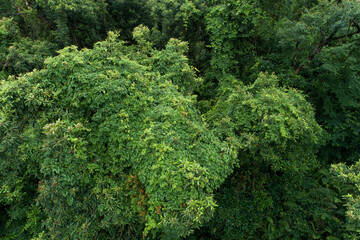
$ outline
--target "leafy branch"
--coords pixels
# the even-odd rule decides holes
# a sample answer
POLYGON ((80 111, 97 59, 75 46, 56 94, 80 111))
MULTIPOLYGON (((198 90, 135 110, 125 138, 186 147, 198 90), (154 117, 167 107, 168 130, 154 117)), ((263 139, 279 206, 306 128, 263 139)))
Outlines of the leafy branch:
MULTIPOLYGON (((356 27, 356 31, 351 33, 345 34, 339 36, 335 36, 339 29, 335 29, 325 40, 321 40, 317 46, 311 53, 307 58, 307 62, 303 64, 298 66, 297 68, 295 67, 296 55, 296 51, 295 49, 294 62, 294 75, 298 75, 300 71, 304 68, 320 53, 323 48, 324 47, 328 45, 332 42, 335 41, 339 41, 342 39, 354 36, 360 33, 360 28, 357 22, 353 19, 352 24, 356 27)), ((297 41, 296 45, 296 49, 297 49, 298 43, 297 41)))

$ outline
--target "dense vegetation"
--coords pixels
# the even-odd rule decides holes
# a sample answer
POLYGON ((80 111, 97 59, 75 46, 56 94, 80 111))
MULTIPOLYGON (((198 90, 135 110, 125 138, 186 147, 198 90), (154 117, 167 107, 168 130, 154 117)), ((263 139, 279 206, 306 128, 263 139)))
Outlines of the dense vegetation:
POLYGON ((360 2, 356 0, 44 0, 0 0, 0 239, 283 239, 360 239, 360 2))

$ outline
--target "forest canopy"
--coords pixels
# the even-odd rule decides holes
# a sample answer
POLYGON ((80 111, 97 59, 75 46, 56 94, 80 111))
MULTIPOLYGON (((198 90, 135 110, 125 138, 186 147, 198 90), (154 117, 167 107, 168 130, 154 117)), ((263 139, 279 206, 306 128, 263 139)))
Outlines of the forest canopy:
POLYGON ((33 0, 0 0, 0 239, 296 239, 360 239, 360 71, 360 2, 356 0, 104 0, 53 1, 33 0))

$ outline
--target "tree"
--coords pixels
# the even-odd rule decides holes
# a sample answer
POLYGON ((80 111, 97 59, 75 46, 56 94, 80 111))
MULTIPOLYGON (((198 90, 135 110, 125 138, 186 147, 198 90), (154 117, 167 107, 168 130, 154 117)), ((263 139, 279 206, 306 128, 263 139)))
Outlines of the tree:
POLYGON ((345 215, 346 217, 346 223, 343 227, 347 230, 345 234, 348 239, 354 239, 359 238, 359 226, 360 222, 359 213, 360 208, 359 207, 360 196, 359 187, 360 174, 359 169, 359 162, 357 162, 349 167, 342 163, 331 165, 330 171, 334 177, 333 182, 337 184, 337 185, 341 191, 344 205, 346 209, 345 215))
POLYGON ((239 150, 239 160, 244 163, 269 166, 275 171, 300 171, 304 172, 317 166, 316 159, 316 150, 322 140, 322 128, 316 123, 313 110, 310 104, 306 102, 304 96, 296 90, 279 87, 277 77, 273 75, 260 74, 257 80, 251 86, 245 86, 240 82, 233 81, 233 89, 229 89, 220 99, 216 106, 207 114, 209 118, 221 135, 222 138, 230 140, 239 150))
MULTIPOLYGON (((1 123, 2 195, 8 210, 14 204, 25 200, 24 195, 32 197, 33 204, 37 203, 37 210, 43 212, 38 217, 45 221, 44 237, 52 238, 95 238, 155 236, 172 237, 184 236, 211 217, 216 205, 212 194, 232 170, 233 155, 225 143, 221 142, 212 132, 207 129, 193 103, 193 97, 181 95, 163 70, 152 71, 149 67, 132 59, 140 57, 136 48, 126 46, 111 33, 106 41, 97 43, 92 50, 84 49, 80 51, 72 46, 61 50, 58 56, 46 60, 44 69, 1 82, 1 123), (40 182, 26 189, 26 182, 17 181, 21 175, 40 182)), ((183 43, 174 41, 169 43, 172 48, 165 49, 163 54, 180 55, 172 62, 168 62, 170 69, 180 61, 180 66, 187 68, 178 49, 183 43)), ((150 56, 148 61, 158 61, 156 56, 150 56)), ((183 76, 190 81, 195 74, 183 76)))
POLYGON ((9 239, 177 239, 182 238, 194 239, 358 239, 358 188, 359 130, 360 126, 359 113, 359 58, 360 8, 358 0, 177 0, 112 0, 88 1, 0 0, 0 78, 0 238, 9 239))
MULTIPOLYGON (((272 239, 276 237, 288 237, 303 238, 310 237, 312 233, 310 225, 306 226, 307 231, 302 224, 308 222, 309 215, 304 215, 296 222, 290 218, 291 210, 287 203, 297 205, 300 209, 304 207, 296 203, 297 194, 303 194, 304 188, 311 189, 319 194, 316 183, 311 177, 310 172, 318 167, 317 152, 323 141, 323 131, 316 121, 312 107, 298 90, 278 86, 279 81, 276 76, 261 73, 254 83, 247 86, 232 78, 232 87, 225 91, 214 108, 205 115, 215 129, 221 139, 226 140, 237 152, 237 163, 233 173, 216 193, 216 197, 219 203, 219 208, 205 231, 223 239, 272 239), (280 222, 287 224, 286 230, 282 229, 275 229, 280 222), (295 229, 288 235, 286 234, 290 225, 295 229), (265 230, 271 225, 273 230, 265 230), (301 181, 304 177, 307 181, 301 181), (275 223, 273 219, 279 219, 275 223), (269 225, 263 224, 269 221, 269 225)), ((307 200, 315 202, 316 194, 308 194, 307 200)))

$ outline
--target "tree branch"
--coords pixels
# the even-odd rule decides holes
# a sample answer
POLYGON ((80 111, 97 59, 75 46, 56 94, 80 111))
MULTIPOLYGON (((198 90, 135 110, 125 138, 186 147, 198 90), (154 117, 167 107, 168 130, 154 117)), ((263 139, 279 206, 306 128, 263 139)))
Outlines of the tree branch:
POLYGON ((46 24, 50 27, 51 30, 56 30, 56 28, 49 23, 46 19, 39 14, 37 12, 36 16, 40 19, 46 24))
POLYGON ((357 23, 355 19, 353 19, 352 22, 355 26, 356 27, 358 32, 360 32, 360 27, 358 23, 357 23))
POLYGON ((360 33, 360 31, 357 31, 352 33, 344 35, 343 35, 336 37, 332 38, 331 41, 335 40, 339 40, 347 37, 351 37, 360 33))
POLYGON ((298 41, 297 39, 295 47, 295 51, 293 59, 293 70, 296 71, 298 61, 297 60, 298 51, 298 47, 300 43, 299 39, 298 41))
POLYGON ((353 48, 348 54, 341 62, 344 63, 352 54, 355 50, 355 48, 353 48))
POLYGON ((338 30, 334 30, 330 35, 329 37, 319 43, 318 45, 308 57, 307 56, 308 62, 300 66, 294 70, 294 74, 297 75, 306 65, 315 58, 316 55, 321 51, 323 47, 327 45, 331 42, 333 41, 340 40, 347 37, 351 37, 360 33, 360 28, 358 24, 357 24, 354 19, 352 22, 354 23, 356 28, 358 30, 349 34, 342 35, 335 37, 335 33, 336 34, 338 30))

